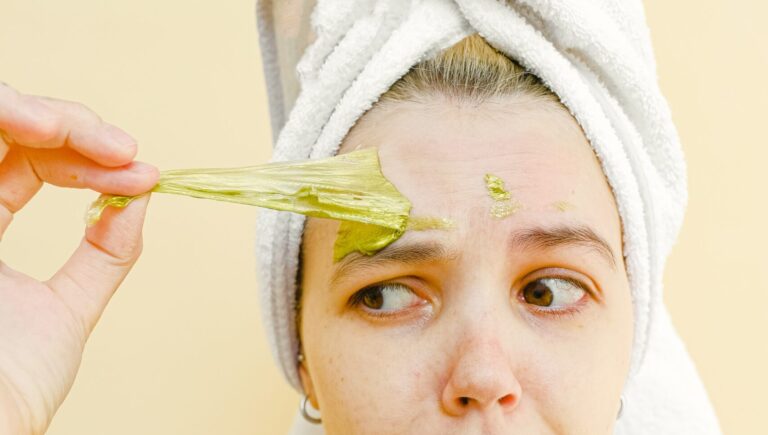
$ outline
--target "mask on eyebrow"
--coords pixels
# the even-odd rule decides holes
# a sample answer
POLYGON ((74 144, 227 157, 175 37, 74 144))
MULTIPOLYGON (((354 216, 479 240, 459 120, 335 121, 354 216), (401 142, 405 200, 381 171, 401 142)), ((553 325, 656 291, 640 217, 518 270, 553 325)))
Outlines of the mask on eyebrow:
MULTIPOLYGON (((408 227, 411 204, 384 176, 381 170, 376 149, 366 149, 325 159, 267 164, 247 167, 220 169, 188 169, 163 171, 152 192, 167 193, 214 200, 238 203, 342 221, 334 250, 334 262, 351 252, 358 251, 369 256, 398 239, 408 227)), ((86 214, 87 225, 92 225, 99 220, 104 209, 109 206, 124 207, 139 196, 106 196, 101 197, 92 204, 86 214)))

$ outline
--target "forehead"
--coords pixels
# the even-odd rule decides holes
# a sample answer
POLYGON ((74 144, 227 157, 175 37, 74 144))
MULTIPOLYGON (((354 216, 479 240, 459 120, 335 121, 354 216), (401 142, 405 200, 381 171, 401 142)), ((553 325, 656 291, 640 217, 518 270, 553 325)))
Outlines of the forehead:
POLYGON ((604 228, 606 232, 615 233, 619 230, 618 216, 612 194, 596 158, 578 124, 567 111, 550 103, 517 101, 494 101, 472 106, 453 103, 399 103, 380 109, 374 109, 365 115, 345 139, 341 152, 370 147, 378 147, 383 173, 413 204, 412 214, 448 217, 458 222, 472 221, 478 224, 498 224, 488 214, 491 204, 484 177, 489 173, 500 177, 515 201, 521 205, 520 211, 502 220, 512 222, 523 222, 527 220, 576 220, 604 228))

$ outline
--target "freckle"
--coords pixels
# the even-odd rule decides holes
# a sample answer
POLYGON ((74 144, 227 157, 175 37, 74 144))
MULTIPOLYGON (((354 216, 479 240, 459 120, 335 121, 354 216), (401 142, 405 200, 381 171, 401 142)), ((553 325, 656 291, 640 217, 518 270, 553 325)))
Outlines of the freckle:
POLYGON ((77 181, 78 177, 76 174, 72 174, 71 176, 70 174, 70 179, 74 181, 77 181))

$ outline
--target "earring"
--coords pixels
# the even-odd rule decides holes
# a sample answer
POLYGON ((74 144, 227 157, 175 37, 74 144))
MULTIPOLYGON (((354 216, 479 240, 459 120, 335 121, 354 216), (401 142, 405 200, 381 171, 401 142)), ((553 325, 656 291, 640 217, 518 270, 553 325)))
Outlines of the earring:
POLYGON ((323 420, 319 417, 315 417, 309 414, 308 407, 311 407, 311 404, 309 404, 308 395, 305 394, 303 398, 300 406, 300 410, 303 418, 310 423, 315 424, 320 424, 323 420))
POLYGON ((624 402, 624 398, 622 394, 620 397, 620 407, 616 417, 616 420, 620 419, 623 413, 624 402))

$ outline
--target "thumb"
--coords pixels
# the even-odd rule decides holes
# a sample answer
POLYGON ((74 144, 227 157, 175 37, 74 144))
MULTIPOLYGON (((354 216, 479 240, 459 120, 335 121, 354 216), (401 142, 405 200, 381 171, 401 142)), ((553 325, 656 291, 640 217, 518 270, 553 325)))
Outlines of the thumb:
POLYGON ((111 297, 135 263, 142 251, 142 228, 150 194, 134 199, 125 209, 108 207, 96 225, 88 228, 80 245, 64 265, 48 282, 51 289, 57 293, 83 323, 87 335, 94 328, 111 297))

